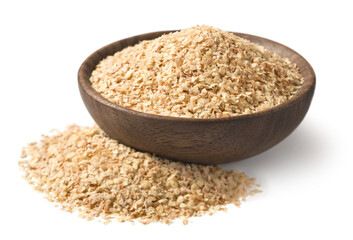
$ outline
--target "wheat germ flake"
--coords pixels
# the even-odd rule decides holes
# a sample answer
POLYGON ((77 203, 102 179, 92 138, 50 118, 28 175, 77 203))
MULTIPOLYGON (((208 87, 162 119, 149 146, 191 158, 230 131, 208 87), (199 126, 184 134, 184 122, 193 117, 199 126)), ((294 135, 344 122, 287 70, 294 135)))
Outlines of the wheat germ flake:
POLYGON ((136 220, 143 223, 158 222, 170 223, 177 218, 182 218, 186 224, 188 218, 225 209, 226 204, 232 203, 238 206, 247 196, 257 192, 254 179, 236 170, 229 171, 219 167, 182 163, 160 158, 148 153, 140 152, 119 143, 115 140, 111 139, 98 127, 82 127, 75 125, 71 125, 65 131, 49 136, 43 136, 40 142, 33 142, 23 149, 23 160, 18 163, 24 172, 25 179, 39 191, 45 194, 50 201, 60 203, 63 210, 71 212, 77 210, 81 212, 81 216, 88 219, 99 217, 109 221, 114 218, 120 221, 131 221, 136 220))
POLYGON ((116 104, 126 108, 143 112, 167 116, 194 118, 219 118, 259 112, 271 108, 288 100, 295 94, 303 83, 303 79, 296 65, 259 45, 237 36, 232 33, 208 26, 197 26, 161 36, 152 40, 144 41, 115 53, 113 56, 108 56, 100 62, 92 73, 90 80, 94 89, 107 99, 116 104))

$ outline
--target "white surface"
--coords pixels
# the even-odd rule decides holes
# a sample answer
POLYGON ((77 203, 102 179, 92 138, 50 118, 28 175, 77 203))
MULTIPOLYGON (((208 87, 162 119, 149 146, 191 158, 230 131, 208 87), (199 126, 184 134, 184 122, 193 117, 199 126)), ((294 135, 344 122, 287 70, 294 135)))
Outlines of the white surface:
POLYGON ((0 239, 231 239, 352 239, 352 184, 353 180, 352 133, 352 100, 353 86, 352 67, 353 57, 352 16, 349 1, 286 1, 179 1, 164 1, 124 2, 88 1, 0 1, 0 14, 1 124, 1 144, 0 191, 1 224, 0 239), (151 31, 186 28, 197 24, 207 24, 226 30, 248 33, 265 37, 287 45, 300 53, 312 64, 317 76, 317 87, 311 107, 305 119, 296 131, 281 143, 269 151, 247 160, 226 165, 226 167, 239 169, 257 178, 264 192, 251 198, 239 208, 230 206, 227 213, 219 213, 213 216, 193 219, 191 224, 184 226, 179 222, 171 225, 155 224, 150 225, 113 223, 106 225, 95 221, 88 222, 68 213, 62 212, 37 193, 22 179, 17 164, 22 146, 54 128, 62 129, 70 123, 85 125, 93 123, 79 96, 76 78, 78 68, 85 58, 95 50, 111 42, 127 37, 151 31))

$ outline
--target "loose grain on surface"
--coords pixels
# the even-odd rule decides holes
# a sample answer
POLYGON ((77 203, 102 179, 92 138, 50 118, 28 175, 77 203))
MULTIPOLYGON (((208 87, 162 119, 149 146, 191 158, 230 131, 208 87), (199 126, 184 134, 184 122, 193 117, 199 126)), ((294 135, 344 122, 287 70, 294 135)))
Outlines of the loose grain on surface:
POLYGON ((123 107, 148 113, 168 116, 194 118, 219 118, 252 113, 268 109, 284 102, 294 95, 302 84, 303 80, 297 67, 288 60, 270 52, 262 46, 250 42, 231 33, 207 26, 198 26, 173 33, 167 34, 153 40, 144 41, 134 46, 128 47, 102 60, 93 72, 90 80, 94 89, 110 101, 123 107))
POLYGON ((64 131, 51 136, 43 136, 40 142, 33 142, 23 149, 23 161, 18 162, 25 174, 24 177, 29 183, 34 185, 35 189, 45 194, 49 200, 60 203, 63 210, 71 212, 77 210, 81 212, 81 216, 88 219, 100 217, 108 221, 114 218, 120 221, 129 221, 136 220, 146 224, 152 222, 161 222, 170 223, 177 218, 182 218, 186 224, 188 218, 225 209, 226 204, 232 203, 238 206, 247 196, 258 192, 255 185, 255 179, 235 170, 229 171, 219 167, 180 163, 157 157, 148 153, 143 153, 121 144, 110 138, 98 127, 80 127, 76 125, 71 125, 64 131))

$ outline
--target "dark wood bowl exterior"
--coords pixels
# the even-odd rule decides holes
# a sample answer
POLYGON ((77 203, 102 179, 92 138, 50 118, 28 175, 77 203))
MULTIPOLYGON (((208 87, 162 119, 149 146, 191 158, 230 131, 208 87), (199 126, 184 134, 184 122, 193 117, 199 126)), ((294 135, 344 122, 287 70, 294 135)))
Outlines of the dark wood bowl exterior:
POLYGON ((108 101, 92 88, 89 79, 93 71, 100 60, 124 48, 138 43, 143 40, 153 39, 171 31, 164 31, 145 34, 132 37, 112 43, 98 50, 86 59, 79 69, 78 78, 80 93, 87 109, 97 124, 111 137, 126 145, 142 151, 154 153, 159 156, 190 163, 211 164, 217 164, 240 160, 256 155, 274 146, 286 137, 300 124, 307 112, 313 96, 315 87, 315 74, 309 63, 301 56, 290 48, 270 40, 248 34, 234 33, 239 36, 261 45, 275 53, 288 58, 299 66, 300 71, 304 78, 304 84, 295 96, 285 103, 263 112, 227 118, 213 119, 199 119, 168 117, 143 113, 118 106, 108 101))

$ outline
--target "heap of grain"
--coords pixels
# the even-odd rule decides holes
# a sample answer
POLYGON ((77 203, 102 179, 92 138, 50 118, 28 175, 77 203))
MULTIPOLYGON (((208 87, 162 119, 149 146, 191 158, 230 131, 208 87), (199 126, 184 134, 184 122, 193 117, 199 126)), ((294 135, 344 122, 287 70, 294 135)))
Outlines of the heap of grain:
POLYGON ((107 137, 105 133, 96 126, 90 128, 73 125, 66 130, 51 136, 43 136, 42 141, 29 144, 23 151, 24 160, 20 162, 20 166, 25 173, 25 179, 36 187, 35 189, 45 194, 49 200, 60 203, 63 209, 70 212, 77 210, 81 211, 81 216, 89 219, 100 217, 108 221, 112 218, 116 218, 121 221, 137 220, 143 223, 148 223, 157 221, 169 223, 176 218, 182 218, 186 224, 188 218, 192 216, 199 216, 219 210, 224 209, 226 204, 231 203, 237 205, 249 195, 257 191, 254 185, 255 180, 235 170, 229 171, 213 166, 206 166, 169 161, 147 153, 139 152, 107 137))
POLYGON ((231 33, 207 26, 199 26, 168 34, 152 40, 144 41, 134 46, 126 48, 102 60, 97 66, 90 78, 93 88, 110 101, 123 107, 147 113, 178 117, 199 118, 218 118, 258 112, 275 106, 287 100, 297 92, 303 81, 297 67, 288 60, 270 52, 261 46, 250 42, 231 33))

